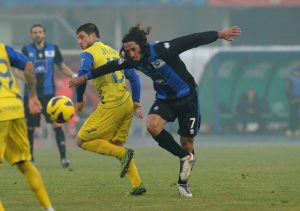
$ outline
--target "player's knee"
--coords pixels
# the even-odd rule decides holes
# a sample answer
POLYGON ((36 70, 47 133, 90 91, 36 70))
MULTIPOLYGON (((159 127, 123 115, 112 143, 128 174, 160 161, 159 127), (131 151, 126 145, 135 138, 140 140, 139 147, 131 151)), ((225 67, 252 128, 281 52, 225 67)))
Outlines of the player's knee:
POLYGON ((152 136, 156 136, 157 135, 161 132, 162 128, 160 124, 156 124, 156 122, 152 121, 147 121, 147 125, 146 126, 147 130, 152 136))

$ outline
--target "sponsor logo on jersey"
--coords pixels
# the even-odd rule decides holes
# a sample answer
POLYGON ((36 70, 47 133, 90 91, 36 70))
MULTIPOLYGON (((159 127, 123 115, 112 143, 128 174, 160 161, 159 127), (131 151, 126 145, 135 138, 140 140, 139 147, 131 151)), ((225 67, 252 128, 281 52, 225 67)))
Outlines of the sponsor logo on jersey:
POLYGON ((46 49, 45 53, 45 57, 54 57, 55 56, 55 52, 56 51, 52 50, 47 51, 46 49))
POLYGON ((170 43, 166 42, 165 41, 164 46, 167 50, 168 49, 170 48, 170 43))
POLYGON ((120 65, 124 63, 125 61, 125 60, 121 58, 119 59, 118 60, 118 65, 120 65))
POLYGON ((162 67, 166 64, 163 60, 159 59, 156 60, 151 63, 155 69, 158 69, 162 67))

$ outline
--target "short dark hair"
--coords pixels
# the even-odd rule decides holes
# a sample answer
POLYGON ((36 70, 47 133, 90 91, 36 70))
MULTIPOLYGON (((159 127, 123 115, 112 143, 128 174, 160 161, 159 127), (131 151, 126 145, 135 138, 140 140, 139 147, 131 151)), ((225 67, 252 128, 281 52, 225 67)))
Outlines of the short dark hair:
POLYGON ((76 29, 76 34, 77 34, 82 31, 88 34, 89 35, 93 33, 95 33, 98 38, 100 38, 99 31, 96 25, 92 23, 86 23, 78 27, 77 31, 76 29))
POLYGON ((42 28, 45 33, 46 31, 45 27, 41 24, 36 24, 32 25, 32 26, 30 30, 31 34, 33 29, 33 28, 38 27, 42 28))
POLYGON ((135 26, 130 28, 129 32, 123 37, 122 42, 123 43, 134 41, 135 42, 139 45, 143 53, 147 46, 147 35, 150 33, 151 27, 147 26, 144 30, 141 26, 141 24, 136 24, 135 26))

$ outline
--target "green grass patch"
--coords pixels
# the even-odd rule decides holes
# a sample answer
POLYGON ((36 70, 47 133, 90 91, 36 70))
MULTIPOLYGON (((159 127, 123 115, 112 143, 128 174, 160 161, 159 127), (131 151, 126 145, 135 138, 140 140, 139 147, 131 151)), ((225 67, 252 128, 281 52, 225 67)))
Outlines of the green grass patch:
MULTIPOLYGON (((177 158, 157 147, 151 148, 137 148, 135 155, 136 163, 148 192, 144 196, 134 197, 126 195, 130 188, 127 178, 119 178, 120 165, 117 159, 77 149, 68 150, 71 163, 71 169, 62 169, 59 162, 57 150, 46 150, 36 151, 36 165, 42 174, 52 200, 53 204, 57 211, 77 211, 116 210, 229 210, 300 210, 300 146, 295 144, 287 146, 258 146, 220 147, 204 146, 197 149, 197 161, 190 181, 190 185, 194 198, 182 198, 178 196, 176 185, 178 174, 179 162, 177 158)), ((11 167, 6 163, 0 168, 0 198, 8 211, 33 211, 41 209, 33 194, 29 189, 20 173, 15 167, 11 167)))

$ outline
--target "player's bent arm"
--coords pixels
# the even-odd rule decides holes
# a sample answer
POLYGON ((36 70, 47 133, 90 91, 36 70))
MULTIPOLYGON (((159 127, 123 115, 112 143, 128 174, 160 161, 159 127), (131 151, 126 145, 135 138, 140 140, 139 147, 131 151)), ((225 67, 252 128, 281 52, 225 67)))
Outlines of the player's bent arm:
POLYGON ((132 98, 134 102, 139 102, 140 100, 140 98, 141 88, 139 75, 137 74, 136 73, 134 69, 128 69, 124 71, 126 79, 128 79, 129 80, 132 94, 132 98))
POLYGON ((14 69, 14 73, 16 77, 20 79, 26 83, 27 83, 26 78, 25 80, 24 72, 23 71, 18 69, 14 69))
POLYGON ((33 64, 30 60, 29 62, 27 62, 24 68, 24 76, 27 83, 27 84, 29 91, 29 96, 31 97, 36 96, 36 82, 34 68, 33 64))
POLYGON ((64 63, 63 63, 59 65, 59 67, 62 73, 67 76, 71 78, 76 77, 77 77, 77 74, 72 71, 71 68, 70 68, 64 63))

